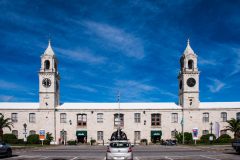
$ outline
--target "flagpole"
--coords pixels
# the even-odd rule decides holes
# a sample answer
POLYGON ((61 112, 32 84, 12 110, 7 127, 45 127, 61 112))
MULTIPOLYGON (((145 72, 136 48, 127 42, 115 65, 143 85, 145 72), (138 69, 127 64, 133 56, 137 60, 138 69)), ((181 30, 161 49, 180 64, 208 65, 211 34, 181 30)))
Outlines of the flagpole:
POLYGON ((120 137, 120 122, 121 124, 120 117, 120 91, 118 91, 118 100, 117 98, 118 102, 118 140, 120 137))

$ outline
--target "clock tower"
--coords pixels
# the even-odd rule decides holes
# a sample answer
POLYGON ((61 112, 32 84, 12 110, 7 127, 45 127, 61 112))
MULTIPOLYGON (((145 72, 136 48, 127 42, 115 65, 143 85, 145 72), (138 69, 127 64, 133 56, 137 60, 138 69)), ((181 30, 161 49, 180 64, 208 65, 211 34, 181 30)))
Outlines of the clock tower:
POLYGON ((39 104, 41 109, 51 109, 56 108, 59 104, 59 88, 60 76, 58 72, 58 62, 56 57, 52 49, 50 41, 49 42, 48 46, 43 55, 41 55, 41 67, 39 73, 39 104))
POLYGON ((197 56, 191 48, 189 40, 188 40, 186 49, 180 59, 180 69, 178 77, 179 85, 179 105, 183 107, 184 108, 198 108, 199 106, 199 73, 197 65, 197 56))

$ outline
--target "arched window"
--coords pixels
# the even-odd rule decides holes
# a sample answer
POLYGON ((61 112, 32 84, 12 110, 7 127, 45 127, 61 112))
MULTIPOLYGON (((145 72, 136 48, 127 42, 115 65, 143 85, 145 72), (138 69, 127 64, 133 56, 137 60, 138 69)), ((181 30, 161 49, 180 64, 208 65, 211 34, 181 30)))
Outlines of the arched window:
POLYGON ((194 64, 193 60, 189 60, 188 63, 188 67, 189 69, 193 69, 194 64))
POLYGON ((237 113, 236 114, 236 119, 240 121, 240 112, 239 112, 237 113))
POLYGON ((44 65, 44 66, 45 69, 49 69, 50 67, 50 61, 49 60, 45 60, 44 65))

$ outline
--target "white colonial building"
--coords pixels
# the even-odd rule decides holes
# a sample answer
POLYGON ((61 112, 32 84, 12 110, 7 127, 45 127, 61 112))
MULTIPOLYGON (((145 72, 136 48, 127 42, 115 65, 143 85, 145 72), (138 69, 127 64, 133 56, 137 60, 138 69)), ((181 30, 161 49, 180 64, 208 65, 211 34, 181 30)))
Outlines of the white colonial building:
MULTIPOLYGON (((142 139, 147 139, 148 142, 163 139, 173 139, 176 132, 192 132, 193 128, 198 128, 199 133, 198 136, 212 132, 218 137, 221 134, 226 133, 225 129, 226 121, 232 118, 236 118, 240 119, 240 102, 199 102, 199 71, 197 65, 197 56, 191 48, 189 42, 180 60, 181 68, 178 76, 179 86, 179 103, 120 103, 120 111, 118 103, 66 103, 60 104, 59 98, 60 76, 58 70, 58 61, 51 47, 50 43, 41 58, 41 67, 39 73, 39 103, 20 103, 4 102, 0 103, 0 112, 11 118, 14 125, 12 132, 19 138, 23 138, 31 134, 39 133, 39 129, 43 129, 52 134, 56 143, 61 143, 68 140, 76 140, 79 142, 88 142, 93 138, 99 143, 108 142, 112 134, 117 128, 119 124, 118 113, 120 113, 120 126, 132 143, 138 143, 142 139), (26 124, 25 129, 23 124, 26 124)), ((11 132, 6 129, 4 133, 11 132)))

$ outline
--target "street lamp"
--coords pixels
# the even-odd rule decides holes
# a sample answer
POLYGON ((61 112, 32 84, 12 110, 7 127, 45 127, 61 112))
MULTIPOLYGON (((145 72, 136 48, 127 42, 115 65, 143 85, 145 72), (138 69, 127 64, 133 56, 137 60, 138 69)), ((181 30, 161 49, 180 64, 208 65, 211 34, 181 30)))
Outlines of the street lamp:
POLYGON ((210 132, 212 135, 212 129, 213 123, 211 121, 210 126, 210 132))
POLYGON ((27 124, 25 122, 23 125, 24 129, 24 133, 23 134, 25 135, 24 138, 25 136, 24 141, 26 141, 27 136, 26 138, 27 130, 27 124))

